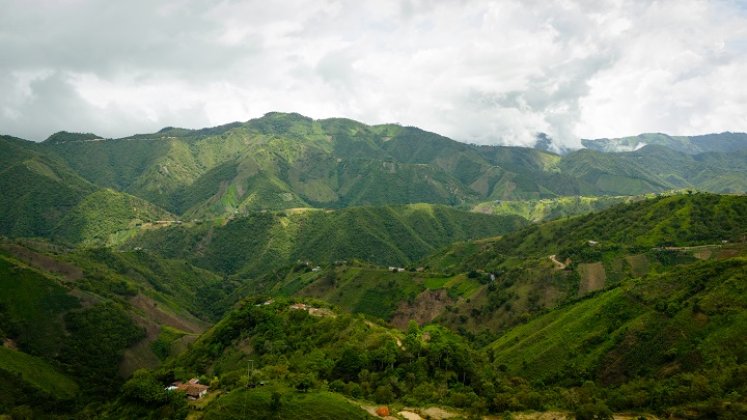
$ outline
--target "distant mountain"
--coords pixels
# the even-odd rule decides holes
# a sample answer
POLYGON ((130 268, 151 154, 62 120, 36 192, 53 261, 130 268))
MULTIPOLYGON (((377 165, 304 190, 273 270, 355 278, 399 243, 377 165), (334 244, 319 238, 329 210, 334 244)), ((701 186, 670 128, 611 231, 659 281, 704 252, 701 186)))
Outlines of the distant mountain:
POLYGON ((154 134, 141 134, 119 139, 102 140, 91 134, 58 133, 42 144, 16 141, 14 146, 62 165, 65 169, 99 188, 108 188, 136 196, 185 219, 216 218, 262 210, 276 210, 301 207, 334 208, 367 205, 406 204, 420 202, 450 205, 470 204, 490 200, 537 199, 581 195, 633 195, 685 188, 722 192, 744 192, 747 188, 744 160, 739 149, 746 135, 729 133, 687 138, 687 147, 674 147, 686 140, 660 135, 646 135, 635 139, 587 141, 587 149, 571 152, 557 147, 549 136, 539 133, 537 147, 554 152, 529 148, 469 145, 411 127, 392 125, 370 126, 347 119, 314 120, 297 114, 271 113, 251 121, 198 130, 167 127, 154 134), (619 146, 620 150, 627 148, 634 151, 614 154, 600 152, 619 146))
POLYGON ((145 221, 174 218, 169 213, 141 199, 122 192, 100 188, 81 177, 57 156, 48 154, 45 150, 25 141, 8 137, 0 137, 0 235, 19 237, 40 237, 55 238, 69 243, 91 245, 113 244, 116 234, 126 238, 126 231, 145 221))
POLYGON ((46 143, 53 144, 57 144, 69 142, 91 141, 98 140, 104 140, 99 136, 92 133, 74 133, 63 131, 61 131, 53 134, 44 141, 46 143))
POLYGON ((589 149, 604 152, 629 152, 638 150, 647 145, 656 145, 663 146, 676 151, 692 155, 709 152, 727 153, 747 150, 747 133, 738 133, 724 132, 724 133, 693 136, 671 136, 660 133, 647 133, 636 136, 619 138, 586 139, 582 140, 582 145, 589 149))

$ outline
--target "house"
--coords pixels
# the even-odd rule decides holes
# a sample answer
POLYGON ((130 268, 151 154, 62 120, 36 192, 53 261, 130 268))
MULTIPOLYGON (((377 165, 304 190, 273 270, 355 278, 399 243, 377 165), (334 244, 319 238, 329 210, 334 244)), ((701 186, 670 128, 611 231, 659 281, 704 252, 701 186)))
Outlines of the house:
POLYGON ((599 243, 598 242, 593 240, 589 240, 588 243, 589 246, 595 246, 599 243))
POLYGON ((199 379, 195 378, 191 378, 188 382, 184 383, 179 381, 173 383, 168 387, 164 388, 168 391, 181 391, 185 393, 187 398, 191 400, 196 400, 201 398, 207 394, 209 386, 204 385, 199 383, 199 379))
POLYGON ((305 304, 301 303, 290 304, 290 309, 301 310, 308 310, 309 306, 305 304))

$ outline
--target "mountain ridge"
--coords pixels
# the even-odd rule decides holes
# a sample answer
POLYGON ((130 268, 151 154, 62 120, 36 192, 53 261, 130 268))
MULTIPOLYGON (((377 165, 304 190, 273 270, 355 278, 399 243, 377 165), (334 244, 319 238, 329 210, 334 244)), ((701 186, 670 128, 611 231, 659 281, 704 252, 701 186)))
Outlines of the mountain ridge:
POLYGON ((335 118, 316 120, 297 114, 269 113, 263 117, 244 122, 196 130, 167 127, 156 133, 96 141, 70 141, 35 143, 5 139, 6 148, 14 148, 54 162, 65 171, 85 180, 88 188, 109 188, 138 197, 182 218, 199 219, 299 207, 340 208, 364 205, 407 204, 419 202, 463 206, 491 200, 537 199, 581 195, 633 195, 687 188, 716 192, 744 192, 747 188, 747 168, 741 152, 711 151, 692 155, 653 144, 631 152, 606 153, 585 149, 560 155, 531 148, 469 145, 415 128, 388 124, 370 126, 349 119, 335 118))

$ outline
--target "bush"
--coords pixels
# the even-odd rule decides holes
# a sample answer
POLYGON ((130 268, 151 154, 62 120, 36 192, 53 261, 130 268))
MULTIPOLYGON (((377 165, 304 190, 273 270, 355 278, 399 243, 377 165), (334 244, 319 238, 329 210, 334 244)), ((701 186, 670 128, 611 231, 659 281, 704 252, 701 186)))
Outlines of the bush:
POLYGON ((584 404, 583 404, 576 409, 575 414, 577 420, 609 420, 613 419, 611 410, 601 401, 596 401, 584 404))

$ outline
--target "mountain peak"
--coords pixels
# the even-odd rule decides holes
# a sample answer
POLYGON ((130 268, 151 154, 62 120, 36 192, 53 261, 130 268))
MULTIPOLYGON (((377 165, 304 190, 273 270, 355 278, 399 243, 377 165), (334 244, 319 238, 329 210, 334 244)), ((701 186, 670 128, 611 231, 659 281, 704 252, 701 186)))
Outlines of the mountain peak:
POLYGON ((44 142, 52 144, 59 144, 71 142, 90 141, 99 140, 103 139, 102 137, 92 133, 79 133, 63 131, 60 131, 49 136, 44 142))

